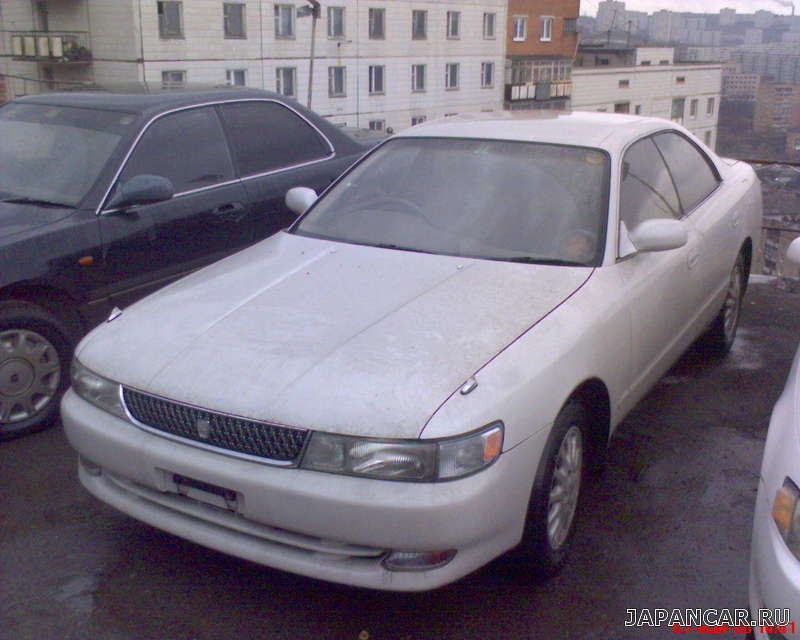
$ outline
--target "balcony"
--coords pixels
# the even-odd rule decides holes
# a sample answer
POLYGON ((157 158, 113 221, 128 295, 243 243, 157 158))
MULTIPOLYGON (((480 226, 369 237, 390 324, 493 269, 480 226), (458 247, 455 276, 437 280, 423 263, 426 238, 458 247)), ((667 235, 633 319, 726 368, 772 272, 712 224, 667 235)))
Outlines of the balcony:
POLYGON ((14 60, 61 64, 89 64, 92 60, 92 54, 89 45, 89 34, 85 31, 24 31, 20 32, 10 32, 10 46, 11 56, 14 60))
POLYGON ((545 101, 557 98, 569 98, 572 91, 572 82, 559 82, 541 81, 537 82, 514 84, 507 84, 505 90, 505 100, 508 102, 531 101, 545 101))

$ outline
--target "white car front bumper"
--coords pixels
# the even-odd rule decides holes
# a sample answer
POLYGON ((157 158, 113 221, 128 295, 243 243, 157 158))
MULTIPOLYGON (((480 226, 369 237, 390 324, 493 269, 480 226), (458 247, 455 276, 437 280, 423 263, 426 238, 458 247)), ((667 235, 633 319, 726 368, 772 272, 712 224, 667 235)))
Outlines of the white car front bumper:
POLYGON ((272 567, 325 580, 378 589, 409 591, 432 589, 466 575, 519 543, 532 481, 547 435, 546 429, 506 452, 489 468, 461 480, 439 483, 405 483, 350 477, 251 462, 153 435, 88 403, 69 390, 62 403, 62 417, 67 438, 81 456, 80 479, 89 492, 118 509, 146 523, 211 548, 272 567), (457 551, 455 557, 443 567, 413 572, 388 571, 381 563, 389 550, 412 551, 457 551), (235 492, 235 503, 226 505, 224 499, 189 490, 189 497, 179 494, 174 473, 235 492))

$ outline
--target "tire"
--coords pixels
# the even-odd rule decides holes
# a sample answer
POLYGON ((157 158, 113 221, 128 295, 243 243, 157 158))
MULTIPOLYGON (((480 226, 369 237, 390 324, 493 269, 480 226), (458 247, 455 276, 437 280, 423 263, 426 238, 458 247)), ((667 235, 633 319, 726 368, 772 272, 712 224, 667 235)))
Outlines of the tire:
POLYGON ((712 323, 703 339, 705 350, 713 355, 723 357, 729 352, 734 342, 740 319, 745 288, 745 271, 743 255, 740 253, 731 272, 723 306, 719 313, 712 323))
POLYGON ((566 562, 575 531, 575 525, 579 509, 581 490, 586 481, 592 444, 589 413, 583 404, 574 400, 567 403, 557 416, 542 457, 531 494, 522 541, 518 550, 529 562, 536 572, 544 576, 552 575, 561 570, 566 562))
POLYGON ((19 301, 0 302, 0 440, 4 440, 42 429, 52 424, 58 417, 59 401, 69 383, 69 362, 73 346, 69 332, 57 318, 42 308, 30 303, 19 301))

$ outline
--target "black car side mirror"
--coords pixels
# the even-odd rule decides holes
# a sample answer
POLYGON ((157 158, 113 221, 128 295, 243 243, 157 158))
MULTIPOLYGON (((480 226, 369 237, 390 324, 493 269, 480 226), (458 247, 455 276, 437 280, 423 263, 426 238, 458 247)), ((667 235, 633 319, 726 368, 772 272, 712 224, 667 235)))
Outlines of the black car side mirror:
POLYGON ((142 205, 165 201, 173 197, 174 193, 174 186, 170 180, 160 176, 143 174, 135 176, 124 183, 119 184, 114 195, 108 204, 108 208, 117 209, 122 209, 137 205, 142 205))

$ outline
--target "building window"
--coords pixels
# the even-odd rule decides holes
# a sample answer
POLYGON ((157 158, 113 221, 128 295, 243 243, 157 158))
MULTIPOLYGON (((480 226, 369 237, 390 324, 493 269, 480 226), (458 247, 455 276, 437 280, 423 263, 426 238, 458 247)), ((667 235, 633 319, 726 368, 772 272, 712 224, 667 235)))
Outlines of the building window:
POLYGON ((685 98, 677 98, 672 100, 671 115, 671 119, 675 121, 682 121, 684 115, 685 107, 685 98))
POLYGON ((541 19, 541 35, 540 40, 544 42, 548 42, 552 40, 552 30, 554 18, 553 17, 543 16, 541 19))
POLYGON ((294 23, 295 19, 294 5, 278 4, 274 6, 275 28, 275 36, 279 38, 293 38, 295 35, 295 27, 294 23))
POLYGON ((412 10, 412 39, 419 40, 427 39, 427 10, 412 10))
POLYGON ((411 126, 415 126, 424 122, 427 120, 426 116, 422 115, 424 116, 413 116, 411 119, 411 126))
POLYGON ((481 66, 481 88, 490 88, 494 86, 494 62, 484 62, 481 66))
POLYGON ((630 102, 623 102, 621 103, 615 103, 614 108, 614 113, 619 113, 626 114, 630 113, 630 102))
POLYGON ((329 97, 344 97, 346 94, 345 88, 346 70, 345 66, 332 66, 328 68, 329 82, 329 97))
POLYGON ((422 64, 416 64, 411 67, 411 85, 412 92, 424 92, 426 89, 426 65, 422 64))
POLYGON ((619 80, 618 87, 621 88, 629 88, 630 84, 630 80, 628 79, 621 79, 623 80, 619 80))
POLYGON ((159 27, 159 37, 164 38, 183 37, 182 12, 182 2, 178 1, 159 1, 157 4, 159 27))
POLYGON ((713 116, 715 112, 715 98, 713 97, 708 99, 707 104, 707 108, 706 112, 708 116, 713 116))
POLYGON ((679 76, 677 77, 676 78, 676 83, 679 84, 685 84, 686 79, 685 76, 679 76))
POLYGON ((226 81, 227 85, 232 86, 246 86, 246 69, 230 69, 226 71, 226 81))
POLYGON ((328 37, 333 38, 343 38, 345 35, 345 8, 332 6, 327 8, 328 30, 328 37))
POLYGON ((659 61, 659 65, 669 65, 670 61, 667 59, 663 59, 659 61))
POLYGON ((381 65, 369 66, 369 94, 381 94, 385 93, 384 82, 384 75, 385 67, 381 65))
POLYGON ((385 9, 381 8, 370 8, 368 12, 369 20, 369 39, 385 39, 385 9))
POLYGON ((174 71, 162 71, 162 88, 169 89, 179 88, 185 86, 186 82, 186 71, 174 71))
POLYGON ((223 3, 224 32, 225 38, 246 38, 245 15, 245 5, 241 3, 223 3))
POLYGON ((495 31, 496 13, 483 13, 483 35, 484 39, 495 39, 495 31))
POLYGON ((296 93, 296 68, 292 67, 281 67, 276 69, 276 92, 287 97, 295 97, 296 93))
POLYGON ((445 86, 447 90, 455 90, 459 88, 459 63, 448 63, 446 66, 446 79, 445 86))
POLYGON ((368 126, 369 130, 378 131, 385 131, 385 120, 370 120, 368 126))
POLYGON ((577 34, 577 18, 564 18, 564 34, 577 34))
POLYGON ((643 66, 651 66, 651 61, 649 60, 645 60, 640 63, 642 67, 643 66))
POLYGON ((692 118, 696 118, 697 116, 699 101, 698 99, 692 99, 690 102, 690 117, 692 118))
POLYGON ((460 38, 460 12, 456 11, 447 11, 447 38, 460 38))
POLYGON ((642 113, 642 105, 636 105, 635 108, 635 115, 641 115, 642 113))
POLYGON ((528 19, 527 16, 513 16, 513 33, 512 37, 513 41, 525 41, 527 36, 527 23, 528 19))

